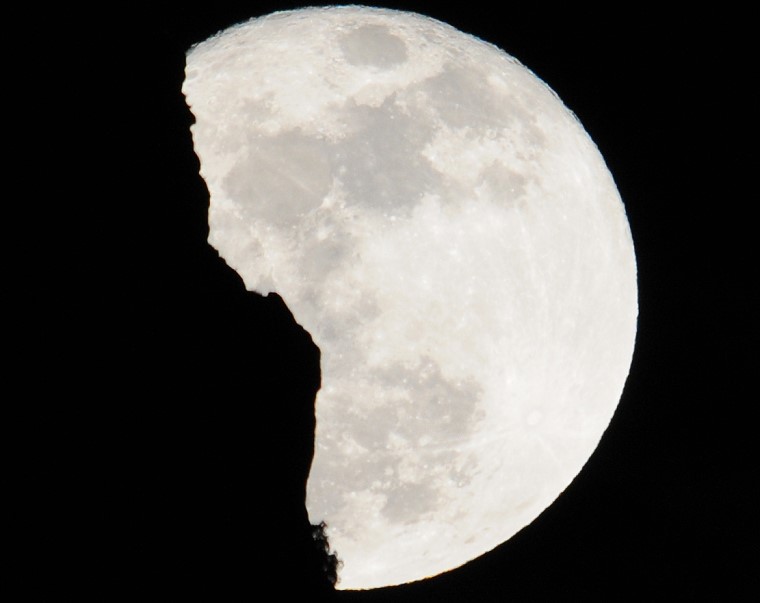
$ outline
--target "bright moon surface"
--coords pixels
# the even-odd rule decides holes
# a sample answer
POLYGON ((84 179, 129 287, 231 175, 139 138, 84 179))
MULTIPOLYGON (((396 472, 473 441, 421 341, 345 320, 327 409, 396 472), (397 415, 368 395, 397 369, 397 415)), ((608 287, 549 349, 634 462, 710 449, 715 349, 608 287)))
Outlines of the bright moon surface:
POLYGON ((342 561, 339 589, 373 588, 419 580, 459 566, 498 546, 536 518, 567 487, 595 449, 617 406, 630 367, 637 321, 636 266, 631 236, 623 205, 603 159, 576 118, 541 80, 498 48, 422 15, 361 7, 331 7, 276 13, 231 28, 190 49, 183 91, 197 120, 191 132, 210 195, 210 242, 256 293, 278 292, 321 350, 322 387, 316 399, 316 450, 308 485, 307 507, 312 523, 325 519, 331 544, 342 561))

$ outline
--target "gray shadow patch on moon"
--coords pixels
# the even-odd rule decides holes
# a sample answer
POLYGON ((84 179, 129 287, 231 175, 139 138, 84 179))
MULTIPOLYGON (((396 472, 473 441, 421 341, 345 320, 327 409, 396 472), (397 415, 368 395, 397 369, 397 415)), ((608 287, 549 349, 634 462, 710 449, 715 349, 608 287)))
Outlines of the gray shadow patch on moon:
POLYGON ((254 221, 262 221, 279 226, 289 225, 308 212, 320 206, 332 183, 331 168, 327 153, 326 141, 304 135, 299 129, 284 132, 276 136, 251 136, 247 146, 247 155, 234 166, 224 179, 223 186, 231 199, 246 199, 245 204, 238 204, 245 218, 254 221))
POLYGON ((423 356, 418 366, 412 369, 398 364, 376 372, 380 386, 389 388, 402 383, 407 384, 406 393, 408 404, 397 406, 396 420, 400 433, 411 441, 416 436, 423 434, 430 437, 436 442, 446 442, 457 441, 467 434, 474 421, 479 418, 478 405, 482 395, 482 389, 474 380, 452 381, 443 377, 439 364, 430 358, 423 356))
POLYGON ((510 120, 509 109, 505 110, 508 99, 498 95, 481 72, 470 65, 466 68, 448 64, 441 73, 423 81, 416 86, 427 98, 430 105, 447 125, 458 128, 468 127, 473 128, 502 127, 508 125, 510 120))
POLYGON ((427 512, 435 510, 441 497, 438 491, 426 483, 416 482, 398 484, 391 492, 382 510, 382 514, 390 521, 396 523, 408 524, 413 523, 427 512))
POLYGON ((344 35, 339 42, 342 53, 348 63, 357 66, 366 66, 387 69, 407 61, 407 52, 406 45, 402 39, 390 33, 387 27, 382 25, 371 24, 362 26, 344 35))
MULTIPOLYGON (((414 524, 440 509, 452 484, 458 488, 470 484, 476 464, 474 456, 458 448, 459 443, 470 441, 470 436, 484 415, 481 402, 482 390, 476 382, 471 380, 454 381, 442 376, 439 364, 424 356, 416 367, 393 365, 370 372, 376 391, 396 391, 395 399, 362 412, 360 416, 344 416, 345 431, 365 452, 361 460, 344 467, 335 466, 327 473, 342 475, 343 481, 318 494, 322 502, 334 510, 342 509, 352 493, 365 491, 383 496, 384 502, 380 512, 391 523, 414 524)), ((351 409, 365 405, 347 399, 337 402, 336 408, 351 409)))
POLYGON ((305 274, 321 275, 324 279, 351 259, 355 246, 353 239, 347 232, 332 233, 323 240, 317 240, 311 236, 301 244, 298 253, 298 264, 305 274))
POLYGON ((494 162, 482 171, 478 185, 485 187, 489 197, 493 199, 498 199, 501 205, 521 207, 525 202, 526 188, 528 184, 528 178, 524 175, 511 169, 500 162, 494 162))
POLYGON ((530 140, 538 146, 546 139, 535 123, 535 117, 518 102, 514 94, 506 94, 490 83, 488 78, 489 72, 477 68, 470 64, 464 66, 448 63, 440 73, 409 88, 408 93, 413 95, 419 92, 425 95, 427 105, 435 111, 443 123, 453 128, 467 128, 473 130, 486 130, 490 128, 504 128, 518 124, 523 128, 527 128, 530 140))
MULTIPOLYGON (((507 130, 518 137, 514 145, 521 149, 540 148, 546 137, 536 126, 532 117, 512 95, 506 95, 488 82, 483 74, 450 63, 438 74, 391 95, 378 107, 358 104, 353 98, 333 108, 351 131, 337 141, 305 134, 298 128, 269 135, 262 133, 249 136, 244 147, 246 151, 226 176, 223 185, 230 199, 245 200, 240 208, 244 217, 278 227, 304 226, 302 218, 320 207, 337 177, 345 194, 345 203, 360 206, 367 211, 405 219, 426 194, 432 194, 446 203, 458 203, 473 196, 437 169, 424 154, 425 148, 441 131, 441 127, 466 129, 468 138, 474 141, 487 136, 502 137, 507 130)), ((520 170, 498 161, 484 170, 480 181, 491 195, 515 199, 524 196, 526 178, 519 175, 520 170)), ((340 242, 341 233, 336 231, 337 237, 327 244, 323 254, 331 254, 326 265, 337 265, 346 245, 340 242)), ((249 103, 246 119, 254 130, 269 106, 264 103, 249 103)))
MULTIPOLYGON (((249 138, 246 145, 247 150, 225 177, 223 185, 228 197, 235 199, 244 216, 253 221, 279 227, 302 226, 301 221, 308 214, 319 208, 333 185, 333 177, 338 178, 344 191, 347 204, 355 204, 371 212, 407 218, 426 192, 446 196, 440 175, 422 154, 425 145, 433 139, 436 127, 430 122, 405 113, 395 102, 395 94, 378 107, 358 105, 352 100, 338 110, 345 122, 352 125, 352 132, 341 140, 334 141, 306 135, 300 129, 288 130, 269 136, 261 134, 249 138)), ((333 243, 332 252, 336 253, 346 245, 333 243)), ((253 110, 250 119, 254 122, 258 113, 253 110)))
POLYGON ((434 137, 434 129, 431 123, 406 114, 395 104, 395 95, 391 95, 379 108, 358 105, 353 101, 348 101, 349 106, 340 109, 347 122, 353 124, 355 129, 350 136, 335 144, 331 151, 332 159, 341 178, 349 202, 358 204, 372 211, 389 212, 401 217, 407 216, 424 194, 440 188, 441 178, 422 154, 425 145, 434 137))

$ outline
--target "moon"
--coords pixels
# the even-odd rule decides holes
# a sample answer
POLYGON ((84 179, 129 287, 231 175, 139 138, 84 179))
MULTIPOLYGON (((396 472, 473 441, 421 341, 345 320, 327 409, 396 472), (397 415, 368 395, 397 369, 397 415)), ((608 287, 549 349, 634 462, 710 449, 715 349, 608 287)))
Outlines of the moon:
POLYGON ((368 589, 415 581, 455 568, 495 548, 535 519, 574 479, 595 449, 620 400, 633 353, 638 309, 635 254, 625 209, 602 156, 573 113, 527 68, 494 46, 433 19, 413 13, 353 6, 303 9, 271 14, 233 27, 190 49, 183 91, 195 118, 193 141, 210 194, 209 241, 253 292, 278 292, 321 350, 322 386, 316 398, 316 447, 305 500, 311 522, 326 521, 330 542, 342 562, 339 589, 368 589))

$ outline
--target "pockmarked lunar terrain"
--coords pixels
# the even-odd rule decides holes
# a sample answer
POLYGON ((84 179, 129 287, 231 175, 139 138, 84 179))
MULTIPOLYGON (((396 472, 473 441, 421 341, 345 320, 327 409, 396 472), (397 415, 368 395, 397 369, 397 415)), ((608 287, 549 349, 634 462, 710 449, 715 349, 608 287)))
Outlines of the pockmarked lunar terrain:
POLYGON ((312 523, 327 521, 330 541, 343 563, 339 588, 372 588, 418 580, 458 566, 491 550, 535 519, 565 489, 595 449, 617 406, 631 362, 637 319, 636 267, 631 235, 621 199, 603 159, 576 118, 541 80, 498 48, 422 15, 361 7, 331 7, 277 13, 237 25, 190 49, 183 91, 196 120, 191 132, 210 195, 210 242, 253 292, 278 292, 321 350, 322 387, 316 399, 316 451, 308 486, 307 506, 312 523))

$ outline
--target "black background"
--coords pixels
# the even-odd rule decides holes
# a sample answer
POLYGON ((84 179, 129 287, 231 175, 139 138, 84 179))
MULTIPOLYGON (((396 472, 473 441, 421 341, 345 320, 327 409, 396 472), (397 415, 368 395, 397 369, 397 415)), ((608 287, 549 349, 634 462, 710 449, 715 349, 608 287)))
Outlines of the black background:
MULTIPOLYGON (((36 578, 29 584, 69 595, 94 589, 100 600, 134 599, 259 601, 315 598, 296 559, 284 560, 275 573, 263 558, 290 521, 301 521, 303 460, 309 454, 309 405, 319 379, 318 352, 278 298, 246 294, 240 280, 205 242, 207 198, 188 130, 191 119, 180 91, 186 49, 217 31, 242 20, 299 5, 285 2, 217 2, 198 7, 126 4, 84 14, 60 14, 62 25, 42 58, 26 104, 49 124, 46 138, 21 145, 24 157, 44 155, 52 168, 32 179, 32 189, 49 207, 40 237, 45 253, 26 252, 22 304, 31 310, 18 356, 46 369, 25 381, 28 434, 22 449, 29 519, 21 520, 36 578), (237 573, 235 596, 223 589, 211 597, 175 580, 223 567, 237 573), (257 563, 233 565, 250 536, 257 563), (173 571, 171 559, 183 559, 185 573, 173 571)), ((363 593, 340 593, 340 601, 418 601, 691 600, 708 595, 727 601, 757 596, 757 538, 750 499, 757 491, 752 437, 745 434, 755 402, 756 327, 750 290, 756 277, 752 207, 757 201, 738 184, 749 165, 740 142, 753 101, 742 65, 744 16, 729 10, 667 14, 645 5, 571 8, 495 6, 477 0, 464 5, 383 1, 375 5, 421 12, 498 45, 544 79, 581 120, 605 158, 625 203, 637 253, 641 313, 632 369, 618 410, 595 455, 559 500, 509 542, 460 569, 426 582, 363 593)))

